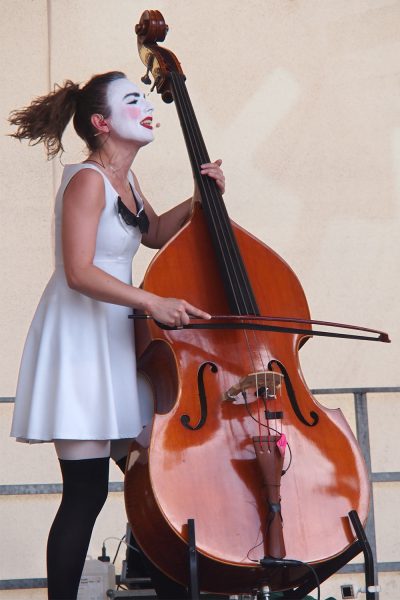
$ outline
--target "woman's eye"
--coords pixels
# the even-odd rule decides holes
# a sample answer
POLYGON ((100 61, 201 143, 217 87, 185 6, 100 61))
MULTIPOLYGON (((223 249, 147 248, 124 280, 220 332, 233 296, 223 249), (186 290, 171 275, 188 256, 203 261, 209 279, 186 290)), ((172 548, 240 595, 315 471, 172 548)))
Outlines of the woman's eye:
POLYGON ((128 104, 137 104, 138 100, 136 99, 133 100, 128 102, 128 104))

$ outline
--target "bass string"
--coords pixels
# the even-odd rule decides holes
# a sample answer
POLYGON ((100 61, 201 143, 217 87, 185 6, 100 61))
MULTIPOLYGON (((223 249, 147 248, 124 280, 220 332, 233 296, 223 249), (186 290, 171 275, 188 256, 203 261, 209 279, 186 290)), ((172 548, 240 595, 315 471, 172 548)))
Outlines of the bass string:
MULTIPOLYGON (((207 178, 200 175, 200 164, 210 161, 201 132, 182 77, 172 73, 171 77, 173 84, 174 98, 182 124, 193 169, 198 184, 202 191, 202 197, 205 204, 204 208, 209 208, 210 221, 215 233, 215 239, 227 276, 235 305, 235 312, 241 315, 240 306, 246 304, 243 292, 249 288, 240 284, 238 271, 235 266, 232 240, 225 224, 226 220, 221 213, 221 202, 216 202, 216 195, 215 186, 211 186, 211 181, 207 178)), ((246 341, 253 368, 256 368, 246 332, 246 341)))
MULTIPOLYGON (((241 315, 240 308, 244 306, 246 314, 259 314, 255 299, 250 286, 230 224, 225 205, 214 183, 209 178, 201 177, 199 167, 204 162, 210 161, 207 151, 186 87, 183 76, 171 72, 174 94, 174 99, 178 109, 178 113, 182 122, 193 170, 199 185, 203 190, 202 196, 209 205, 211 223, 216 233, 216 237, 222 259, 224 263, 234 298, 237 313, 241 315)), ((258 371, 254 356, 258 354, 258 360, 264 374, 264 394, 267 399, 269 389, 266 372, 266 365, 260 347, 260 341, 256 332, 252 331, 253 345, 246 330, 244 334, 248 351, 254 371, 258 371)), ((260 417, 260 387, 257 380, 256 387, 257 404, 260 437, 262 421, 260 417)), ((266 403, 264 403, 267 431, 270 436, 270 431, 266 403)), ((273 378, 273 386, 272 395, 276 398, 276 391, 275 378, 273 378)), ((264 352, 270 361, 269 350, 264 346, 264 352)), ((274 430, 277 430, 276 418, 274 430)))
POLYGON ((219 255, 222 260, 227 279, 234 303, 233 309, 237 315, 243 314, 246 310, 254 314, 258 314, 257 307, 244 273, 244 268, 240 268, 234 239, 228 223, 228 218, 224 211, 224 204, 220 201, 219 194, 211 180, 200 175, 199 165, 210 160, 182 77, 175 77, 177 96, 176 101, 184 126, 184 133, 187 133, 186 139, 193 169, 204 200, 203 207, 210 217, 213 239, 218 247, 219 255))
MULTIPOLYGON (((211 215, 213 226, 218 229, 219 233, 218 237, 225 265, 233 264, 233 272, 238 273, 237 265, 241 262, 237 258, 238 249, 235 243, 229 241, 233 235, 224 202, 210 179, 206 178, 200 178, 201 181, 205 181, 206 188, 206 201, 210 202, 211 208, 211 215), (221 243, 225 240, 225 249, 221 243), (225 229, 219 226, 225 224, 225 229)), ((182 114, 189 133, 188 139, 191 144, 194 170, 202 161, 209 161, 207 151, 182 77, 178 79, 180 86, 180 96, 183 100, 183 107, 182 114)), ((257 405, 260 405, 260 390, 264 387, 265 398, 270 397, 265 364, 261 350, 257 332, 252 332, 254 346, 257 350, 252 349, 249 337, 245 332, 247 348, 253 364, 253 370, 257 372, 253 356, 257 353, 264 375, 264 386, 256 384, 257 405)), ((250 314, 259 313, 253 300, 251 307, 247 307, 245 313, 250 314)), ((270 436, 269 421, 267 415, 267 406, 263 397, 266 426, 270 436)), ((273 379, 272 397, 277 398, 275 377, 273 379)), ((237 285, 233 290, 237 299, 237 288, 241 291, 242 287, 237 285)), ((259 414, 259 429, 264 424, 261 419, 259 409, 257 409, 259 414)), ((276 417, 274 431, 279 430, 276 417)), ((249 287, 247 273, 245 273, 246 286, 249 287)), ((269 352, 264 345, 265 352, 270 359, 269 352)), ((254 299, 252 292, 246 295, 254 299)), ((238 309, 240 302, 235 302, 238 309)), ((279 412, 275 410, 275 415, 279 412)))

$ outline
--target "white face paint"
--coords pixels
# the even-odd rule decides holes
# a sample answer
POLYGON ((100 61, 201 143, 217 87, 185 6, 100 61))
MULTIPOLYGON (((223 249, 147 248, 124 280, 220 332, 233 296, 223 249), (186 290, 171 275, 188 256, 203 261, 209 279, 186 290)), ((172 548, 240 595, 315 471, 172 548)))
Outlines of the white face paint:
POLYGON ((109 120, 111 132, 126 140, 132 140, 142 145, 149 144, 154 138, 152 120, 153 106, 145 98, 145 96, 135 84, 124 78, 113 81, 109 85, 107 91, 107 98, 111 113, 109 120))

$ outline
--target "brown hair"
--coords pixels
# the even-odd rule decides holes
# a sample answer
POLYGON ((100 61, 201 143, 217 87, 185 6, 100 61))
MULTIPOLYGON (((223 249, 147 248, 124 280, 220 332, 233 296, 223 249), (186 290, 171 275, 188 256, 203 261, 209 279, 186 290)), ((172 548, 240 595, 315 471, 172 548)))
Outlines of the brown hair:
POLYGON ((9 122, 17 127, 17 131, 10 135, 20 140, 27 139, 33 146, 43 141, 49 159, 54 158, 59 152, 63 152, 62 137, 64 131, 73 115, 73 124, 76 132, 85 142, 89 150, 95 150, 100 143, 95 136, 96 130, 91 122, 91 115, 100 114, 105 118, 110 117, 110 109, 107 102, 107 88, 112 81, 127 77, 123 72, 115 71, 106 73, 94 76, 83 88, 69 80, 65 81, 63 86, 55 85, 54 90, 47 95, 37 98, 28 106, 22 109, 13 111, 10 115, 9 122))

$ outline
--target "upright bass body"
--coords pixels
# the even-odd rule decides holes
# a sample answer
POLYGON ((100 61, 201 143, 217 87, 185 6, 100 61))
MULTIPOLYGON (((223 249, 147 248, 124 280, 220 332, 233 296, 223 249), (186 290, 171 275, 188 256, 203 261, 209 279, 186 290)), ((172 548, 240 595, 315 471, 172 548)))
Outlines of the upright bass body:
MULTIPOLYGON (((147 436, 133 444, 128 462, 125 489, 127 513, 140 546, 159 568, 181 583, 188 585, 187 554, 187 520, 194 518, 199 562, 200 589, 218 593, 239 593, 267 584, 274 590, 290 589, 300 583, 307 571, 306 567, 263 569, 258 562, 270 553, 268 534, 268 511, 263 481, 253 443, 254 437, 263 432, 260 425, 259 381, 255 379, 244 391, 239 383, 250 374, 270 370, 284 374, 278 395, 266 399, 261 411, 268 411, 272 431, 283 431, 288 441, 281 483, 281 510, 286 557, 314 564, 326 561, 340 553, 355 540, 347 516, 354 508, 364 523, 368 514, 369 488, 365 465, 356 441, 340 410, 328 410, 317 403, 304 382, 298 360, 298 349, 309 335, 258 330, 222 329, 163 330, 150 320, 135 322, 139 366, 150 382, 155 401, 155 414, 147 436)), ((230 311, 203 209, 197 207, 190 221, 153 260, 143 281, 143 288, 163 296, 181 297, 215 315, 226 315, 230 311)), ((301 285, 289 266, 272 250, 231 221, 231 227, 245 265, 261 314, 309 319, 309 311, 301 285)))

